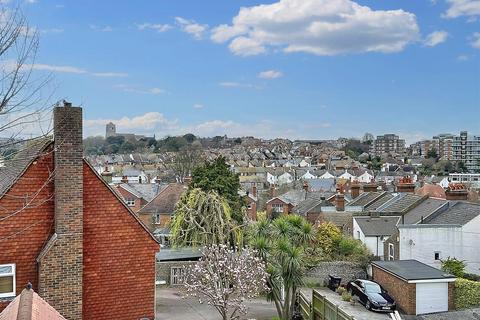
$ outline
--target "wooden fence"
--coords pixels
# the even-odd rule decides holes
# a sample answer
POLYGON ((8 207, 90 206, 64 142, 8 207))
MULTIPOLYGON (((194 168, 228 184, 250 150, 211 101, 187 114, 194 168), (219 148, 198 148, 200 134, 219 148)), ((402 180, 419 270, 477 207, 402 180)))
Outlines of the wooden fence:
POLYGON ((311 301, 301 292, 299 296, 299 301, 300 311, 304 319, 305 320, 355 320, 354 317, 349 315, 342 310, 335 304, 328 300, 325 296, 321 295, 318 291, 312 289, 312 297, 311 301))

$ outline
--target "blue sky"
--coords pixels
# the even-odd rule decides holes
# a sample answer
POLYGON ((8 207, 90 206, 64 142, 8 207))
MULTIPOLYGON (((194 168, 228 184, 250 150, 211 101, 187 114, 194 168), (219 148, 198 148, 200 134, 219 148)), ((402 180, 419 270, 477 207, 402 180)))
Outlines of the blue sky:
POLYGON ((222 134, 233 136, 253 135, 263 137, 312 138, 316 139, 360 136, 365 132, 380 134, 391 132, 400 134, 410 142, 444 132, 458 133, 461 129, 480 134, 480 0, 450 0, 382 1, 364 0, 200 1, 196 0, 130 1, 63 1, 31 0, 22 4, 22 8, 41 35, 40 51, 34 68, 40 72, 52 72, 56 87, 55 96, 84 106, 85 135, 103 134, 106 121, 117 122, 118 131, 153 134, 158 137, 189 132, 203 136, 222 134))

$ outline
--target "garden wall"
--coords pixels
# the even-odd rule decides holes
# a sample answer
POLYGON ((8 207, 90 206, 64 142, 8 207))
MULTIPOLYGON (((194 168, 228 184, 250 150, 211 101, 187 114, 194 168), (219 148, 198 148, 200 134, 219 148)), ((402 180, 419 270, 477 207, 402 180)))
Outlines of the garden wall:
POLYGON ((326 283, 323 281, 328 281, 328 275, 334 275, 342 278, 342 284, 345 284, 349 281, 360 278, 361 279, 366 279, 367 276, 366 271, 356 264, 352 262, 342 261, 334 261, 332 262, 322 262, 316 267, 311 269, 307 272, 305 277, 305 281, 311 283, 318 283, 323 285, 326 283))

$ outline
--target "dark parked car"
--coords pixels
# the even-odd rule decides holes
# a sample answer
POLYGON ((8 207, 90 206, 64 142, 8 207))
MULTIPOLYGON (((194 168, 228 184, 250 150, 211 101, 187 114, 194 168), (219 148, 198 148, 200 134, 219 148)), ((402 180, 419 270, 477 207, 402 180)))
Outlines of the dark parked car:
POLYGON ((357 279, 357 280, 349 282, 347 286, 347 290, 351 293, 352 297, 355 295, 358 297, 360 302, 365 305, 366 309, 370 310, 387 311, 394 311, 396 308, 396 304, 393 298, 388 294, 386 290, 381 287, 378 283, 372 281, 357 279))

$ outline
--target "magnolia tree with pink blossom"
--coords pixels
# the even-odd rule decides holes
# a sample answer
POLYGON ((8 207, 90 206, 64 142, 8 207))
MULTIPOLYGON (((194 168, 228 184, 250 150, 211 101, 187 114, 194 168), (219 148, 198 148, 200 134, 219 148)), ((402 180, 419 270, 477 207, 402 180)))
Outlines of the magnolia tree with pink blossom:
POLYGON ((195 265, 186 270, 185 285, 187 292, 187 296, 194 296, 198 298, 201 303, 205 302, 217 309, 223 320, 232 320, 239 319, 241 314, 247 314, 246 301, 256 297, 261 293, 268 290, 266 283, 268 275, 265 269, 265 264, 258 256, 254 250, 247 248, 236 250, 231 249, 225 245, 213 245, 202 249, 203 256, 195 265))

